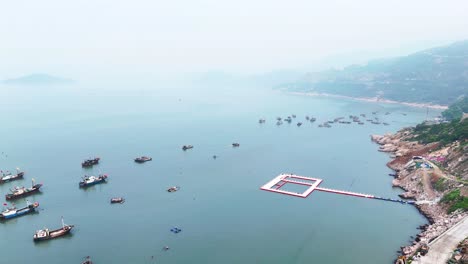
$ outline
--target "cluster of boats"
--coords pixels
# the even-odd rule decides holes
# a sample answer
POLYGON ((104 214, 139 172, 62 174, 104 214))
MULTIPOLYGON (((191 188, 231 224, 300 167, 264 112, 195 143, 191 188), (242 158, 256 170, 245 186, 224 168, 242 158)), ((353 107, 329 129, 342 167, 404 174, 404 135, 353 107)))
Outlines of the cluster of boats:
MULTIPOLYGON (((318 127, 322 127, 331 128, 331 124, 335 123, 344 124, 350 124, 354 122, 360 125, 366 124, 359 118, 361 117, 365 118, 367 114, 360 114, 360 116, 352 115, 348 116, 352 121, 345 120, 345 117, 340 117, 333 119, 335 120, 326 121, 318 125, 318 127)), ((292 123, 293 119, 295 119, 297 115, 292 115, 285 118, 279 117, 276 118, 276 125, 279 126, 283 124, 283 122, 292 123)), ((389 125, 389 123, 381 122, 378 117, 374 117, 374 118, 365 120, 373 124, 378 124, 389 125)), ((317 119, 306 114, 305 120, 314 123, 317 119)), ((258 122, 263 125, 267 120, 262 118, 258 122)), ((300 122, 297 122, 297 126, 299 127, 304 123, 300 122)), ((371 113, 375 116, 378 112, 376 111, 371 113)), ((386 111, 385 115, 389 115, 391 113, 386 111)))

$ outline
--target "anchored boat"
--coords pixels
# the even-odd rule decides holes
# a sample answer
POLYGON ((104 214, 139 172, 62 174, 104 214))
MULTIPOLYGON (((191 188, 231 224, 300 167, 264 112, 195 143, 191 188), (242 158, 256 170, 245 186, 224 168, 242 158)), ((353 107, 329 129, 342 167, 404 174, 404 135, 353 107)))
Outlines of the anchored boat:
POLYGON ((39 191, 42 186, 42 184, 35 184, 35 182, 33 178, 32 180, 32 185, 30 188, 20 187, 15 187, 12 191, 10 188, 11 193, 10 194, 6 194, 6 200, 10 200, 17 199, 23 197, 28 196, 35 193, 39 191))
POLYGON ((122 204, 126 201, 125 200, 123 197, 114 197, 116 198, 111 198, 110 202, 111 204, 116 203, 118 203, 122 204))
MULTIPOLYGON (((32 204, 30 204, 27 200, 27 206, 22 208, 18 209, 14 206, 11 207, 6 209, 2 212, 0 214, 0 220, 5 220, 21 216, 35 211, 35 210, 39 205, 38 201, 32 204)), ((7 205, 5 204, 4 204, 5 206, 7 205)))
POLYGON ((191 149, 194 147, 191 145, 184 145, 182 148, 182 150, 187 151, 185 150, 191 149))
POLYGON ((138 157, 133 160, 138 163, 143 163, 149 161, 153 160, 152 159, 151 157, 143 156, 139 157, 138 157))
POLYGON ((232 146, 234 147, 238 147, 241 145, 238 143, 232 143, 232 146))
POLYGON ((63 220, 63 216, 62 219, 62 228, 61 228, 54 230, 50 230, 47 228, 39 230, 34 234, 33 239, 35 242, 47 240, 56 238, 69 234, 72 229, 73 229, 74 225, 66 225, 63 220))
POLYGON ((97 184, 105 182, 108 176, 106 175, 108 174, 102 174, 98 176, 89 176, 85 175, 83 178, 83 180, 79 182, 79 186, 80 188, 84 188, 97 184))
POLYGON ((15 180, 22 179, 24 175, 24 172, 20 171, 17 167, 17 173, 15 174, 7 173, 3 173, 1 177, 0 178, 0 184, 11 181, 15 180))
POLYGON ((93 263, 90 258, 90 256, 87 256, 83 262, 81 263, 84 264, 93 264, 93 263))
POLYGON ((88 159, 82 162, 82 167, 92 167, 94 165, 98 164, 100 160, 100 158, 98 157, 93 158, 95 159, 88 159))
POLYGON ((166 191, 171 192, 175 192, 179 190, 181 188, 178 186, 175 186, 171 187, 166 191))

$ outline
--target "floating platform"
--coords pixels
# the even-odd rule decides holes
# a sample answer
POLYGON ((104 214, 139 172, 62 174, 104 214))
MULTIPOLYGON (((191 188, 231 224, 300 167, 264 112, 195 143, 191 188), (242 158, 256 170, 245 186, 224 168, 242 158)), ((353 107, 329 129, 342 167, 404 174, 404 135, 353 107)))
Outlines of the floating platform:
POLYGON ((414 201, 408 201, 396 199, 386 198, 379 197, 371 194, 367 194, 347 191, 333 189, 321 187, 318 186, 324 181, 321 179, 297 175, 293 174, 281 174, 276 177, 259 188, 263 190, 297 197, 306 198, 314 191, 320 191, 363 198, 375 199, 387 201, 396 202, 407 204, 414 204, 414 201), (284 190, 281 189, 287 184, 293 184, 305 186, 309 187, 301 193, 284 190))

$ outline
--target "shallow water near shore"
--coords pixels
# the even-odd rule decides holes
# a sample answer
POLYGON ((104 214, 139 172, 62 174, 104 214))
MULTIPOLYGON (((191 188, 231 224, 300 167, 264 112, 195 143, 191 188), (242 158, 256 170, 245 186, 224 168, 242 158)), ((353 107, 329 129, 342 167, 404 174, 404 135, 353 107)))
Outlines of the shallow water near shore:
MULTIPOLYGON (((26 263, 80 263, 85 256, 91 256, 95 263, 329 263, 392 263, 400 246, 407 244, 411 236, 418 233, 417 226, 427 222, 413 206, 319 192, 315 192, 305 199, 261 191, 259 187, 281 173, 291 173, 324 179, 322 186, 395 198, 402 191, 391 187, 391 170, 386 167, 389 157, 370 141, 369 135, 390 132, 419 123, 426 117, 426 109, 354 101, 350 100, 289 95, 254 86, 232 87, 152 86, 111 88, 80 84, 67 87, 44 88, 0 86, 2 129, 0 133, 0 170, 11 170, 18 167, 26 171, 25 179, 0 185, 0 195, 4 196, 12 186, 29 185, 31 177, 44 184, 42 194, 28 198, 41 204, 38 213, 0 223, 0 244, 5 262, 26 263), (377 117, 391 125, 332 124, 332 128, 317 128, 319 123, 342 116, 365 114, 370 117, 372 111, 379 111, 377 117), (62 215, 66 223, 76 225, 71 236, 36 244, 31 240, 35 230, 45 227, 59 228, 62 215), (97 174, 101 172, 109 174, 108 183, 94 186, 86 190, 78 189, 78 183, 84 174, 97 174), (92 156, 102 157, 100 164, 91 169, 81 169, 80 162, 92 156), (275 125, 275 117, 297 114, 293 124, 275 125), (142 155, 151 156, 154 160, 143 164, 133 163, 133 158, 142 155), (110 205, 109 199, 116 196, 125 196, 126 203, 110 205), (172 186, 181 186, 180 191, 171 194, 165 190, 172 186), (194 144, 194 149, 183 152, 180 147, 185 144, 194 144), (305 121, 305 115, 317 117, 314 124, 305 121), (175 235, 170 230, 175 225, 183 230, 175 235), (266 124, 257 124, 260 117, 267 119, 266 124), (232 148, 232 142, 240 142, 240 148, 232 148), (300 128, 295 125, 300 121, 304 123, 300 128), (161 250, 166 245, 171 248, 167 251, 161 250)), ((22 199, 15 202, 21 207, 26 201, 22 199)), ((439 114, 431 109, 429 117, 439 114)))

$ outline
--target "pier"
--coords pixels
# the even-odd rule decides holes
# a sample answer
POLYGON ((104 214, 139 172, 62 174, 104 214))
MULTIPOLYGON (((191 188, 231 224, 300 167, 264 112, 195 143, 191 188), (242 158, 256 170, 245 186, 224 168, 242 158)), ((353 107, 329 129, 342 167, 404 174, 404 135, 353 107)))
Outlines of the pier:
POLYGON ((324 181, 321 179, 308 177, 291 174, 281 174, 276 177, 259 188, 263 190, 297 197, 306 198, 314 191, 319 191, 350 196, 373 199, 381 200, 385 201, 396 202, 404 204, 414 204, 414 201, 407 201, 398 199, 384 198, 369 194, 360 193, 340 190, 332 189, 331 188, 317 187, 324 181), (308 186, 308 188, 301 193, 284 190, 281 189, 288 184, 294 184, 304 186, 308 186))

